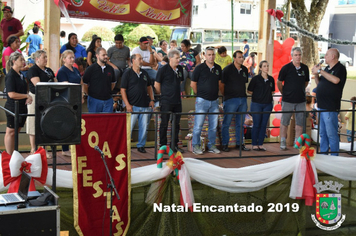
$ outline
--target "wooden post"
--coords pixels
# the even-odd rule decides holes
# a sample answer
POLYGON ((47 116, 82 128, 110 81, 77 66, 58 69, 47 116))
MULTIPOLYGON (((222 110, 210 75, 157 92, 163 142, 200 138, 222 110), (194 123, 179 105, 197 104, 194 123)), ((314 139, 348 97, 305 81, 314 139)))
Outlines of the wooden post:
POLYGON ((269 74, 272 75, 273 62, 273 58, 274 36, 274 29, 272 32, 272 44, 268 44, 268 41, 270 37, 271 32, 270 27, 271 29, 271 23, 270 16, 266 11, 266 10, 271 9, 275 9, 276 7, 276 0, 261 0, 260 3, 260 19, 259 30, 258 51, 258 61, 267 60, 269 63, 269 74))
POLYGON ((54 1, 44 1, 45 3, 44 8, 45 15, 44 28, 45 32, 44 37, 44 48, 47 52, 48 60, 47 66, 51 68, 53 71, 57 71, 59 67, 59 62, 60 38, 59 33, 60 35, 60 9, 55 5, 54 1))

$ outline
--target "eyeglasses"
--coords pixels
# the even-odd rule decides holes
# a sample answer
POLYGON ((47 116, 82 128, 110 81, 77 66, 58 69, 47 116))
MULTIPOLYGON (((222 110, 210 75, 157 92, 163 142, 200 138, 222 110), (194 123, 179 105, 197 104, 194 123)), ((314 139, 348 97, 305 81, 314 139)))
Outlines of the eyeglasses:
POLYGON ((305 76, 305 75, 304 71, 296 70, 298 76, 305 76))
POLYGON ((52 73, 50 73, 49 70, 48 72, 46 68, 44 71, 48 77, 48 78, 52 79, 53 77, 52 73))

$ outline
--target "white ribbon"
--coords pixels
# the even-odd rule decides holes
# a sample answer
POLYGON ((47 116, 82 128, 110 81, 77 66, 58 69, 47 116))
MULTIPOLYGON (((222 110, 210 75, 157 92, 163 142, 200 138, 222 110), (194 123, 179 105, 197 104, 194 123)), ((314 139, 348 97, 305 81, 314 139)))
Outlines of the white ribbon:
POLYGON ((33 154, 27 157, 28 158, 23 158, 23 157, 19 152, 15 150, 12 155, 9 164, 9 166, 11 177, 16 177, 22 174, 20 170, 23 162, 26 161, 26 162, 31 164, 30 171, 32 172, 28 173, 31 177, 39 177, 41 176, 42 168, 42 164, 41 155, 37 153, 38 154, 33 154))

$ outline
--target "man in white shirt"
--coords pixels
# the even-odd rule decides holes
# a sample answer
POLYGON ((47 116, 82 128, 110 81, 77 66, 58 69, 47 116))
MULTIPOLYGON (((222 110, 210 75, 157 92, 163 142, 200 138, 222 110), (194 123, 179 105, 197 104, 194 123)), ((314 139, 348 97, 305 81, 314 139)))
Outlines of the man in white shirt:
POLYGON ((149 47, 149 43, 147 37, 141 37, 139 41, 139 46, 135 48, 132 50, 132 54, 139 54, 142 56, 143 60, 142 70, 143 68, 148 74, 151 79, 154 80, 156 79, 157 71, 151 68, 154 66, 154 52, 150 46, 149 47))

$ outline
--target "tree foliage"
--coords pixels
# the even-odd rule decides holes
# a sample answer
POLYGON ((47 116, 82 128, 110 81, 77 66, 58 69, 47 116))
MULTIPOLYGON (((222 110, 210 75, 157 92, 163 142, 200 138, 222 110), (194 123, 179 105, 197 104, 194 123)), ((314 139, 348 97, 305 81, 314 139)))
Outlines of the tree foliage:
POLYGON ((131 23, 122 23, 122 24, 117 26, 113 28, 113 30, 116 36, 118 34, 124 35, 123 36, 126 41, 127 36, 134 30, 132 29, 134 29, 141 24, 131 23))
MULTIPOLYGON (((164 40, 169 41, 172 30, 169 26, 157 25, 145 25, 152 29, 156 36, 155 35, 156 39, 155 42, 158 43, 158 41, 164 40)), ((129 34, 133 32, 136 28, 144 24, 127 23, 123 23, 123 24, 117 26, 113 28, 113 31, 117 34, 122 34, 125 40, 127 41, 129 34)), ((153 37, 151 32, 151 34, 143 34, 139 37, 146 36, 150 35, 149 36, 153 37)))
MULTIPOLYGON (((291 0, 292 8, 293 8, 297 23, 299 27, 304 29, 314 34, 318 34, 320 24, 324 16, 329 0, 312 0, 310 6, 310 11, 308 11, 304 0, 291 0)), ((318 43, 309 38, 305 36, 300 35, 300 44, 303 51, 302 62, 310 67, 311 67, 319 62, 318 53, 318 43)))
POLYGON ((100 37, 101 37, 102 41, 113 41, 115 36, 114 32, 108 28, 103 26, 97 26, 93 27, 83 34, 82 41, 91 41, 92 39, 92 35, 95 34, 100 37))
POLYGON ((131 48, 137 47, 139 42, 139 39, 144 36, 150 36, 155 38, 153 44, 153 45, 157 45, 158 42, 156 33, 148 26, 144 24, 141 24, 133 30, 132 31, 128 36, 126 40, 126 45, 130 47, 131 48))
POLYGON ((158 41, 165 40, 168 42, 170 38, 172 30, 169 26, 155 25, 149 25, 150 28, 155 32, 158 37, 158 41))

